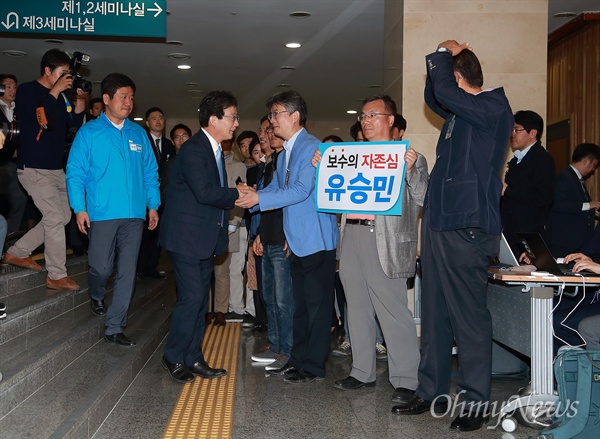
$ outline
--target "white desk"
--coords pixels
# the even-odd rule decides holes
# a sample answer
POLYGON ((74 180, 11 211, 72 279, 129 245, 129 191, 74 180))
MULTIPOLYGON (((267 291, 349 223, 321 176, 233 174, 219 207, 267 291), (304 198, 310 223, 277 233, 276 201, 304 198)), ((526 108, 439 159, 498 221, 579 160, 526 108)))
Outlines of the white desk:
POLYGON ((522 407, 542 404, 547 405, 553 405, 559 398, 554 392, 553 363, 553 351, 552 318, 549 318, 553 307, 554 288, 563 284, 567 286, 578 286, 595 287, 600 285, 600 276, 596 275, 592 277, 568 276, 551 276, 547 277, 512 274, 497 268, 490 268, 488 271, 491 278, 502 282, 508 285, 517 285, 522 287, 522 292, 530 294, 530 331, 531 385, 530 394, 521 396, 509 401, 502 410, 502 416, 508 415, 522 407))

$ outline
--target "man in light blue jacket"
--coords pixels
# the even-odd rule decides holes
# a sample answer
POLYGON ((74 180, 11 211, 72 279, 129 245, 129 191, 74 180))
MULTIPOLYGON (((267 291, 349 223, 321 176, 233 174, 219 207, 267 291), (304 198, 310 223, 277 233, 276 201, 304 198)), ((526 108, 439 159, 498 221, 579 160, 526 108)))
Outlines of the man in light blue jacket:
POLYGON ((287 91, 271 97, 266 104, 270 111, 269 116, 275 135, 284 139, 284 150, 278 158, 277 169, 271 182, 266 188, 257 192, 250 188, 236 201, 236 205, 247 209, 257 205, 261 211, 283 208, 283 224, 286 240, 291 251, 290 262, 295 309, 293 328, 293 344, 290 358, 287 365, 271 373, 285 373, 284 381, 293 384, 304 384, 325 377, 325 364, 329 351, 330 331, 333 309, 335 266, 335 251, 338 239, 338 229, 335 215, 318 212, 314 201, 315 179, 315 170, 311 163, 312 156, 320 141, 306 131, 307 106, 303 98, 296 91, 287 91))
POLYGON ((137 259, 147 207, 150 231, 157 227, 160 199, 157 166, 152 149, 145 131, 139 126, 129 121, 128 117, 133 108, 135 85, 131 79, 119 73, 111 73, 102 81, 101 90, 105 111, 100 117, 84 125, 78 132, 71 149, 67 165, 67 187, 70 204, 76 214, 77 225, 81 232, 89 235, 89 290, 92 312, 97 315, 106 315, 105 340, 127 347, 135 346, 136 342, 122 334, 127 322, 127 312, 134 288, 137 259), (113 270, 113 266, 116 250, 119 254, 117 261, 117 270, 111 306, 106 311, 104 301, 105 285, 113 270))

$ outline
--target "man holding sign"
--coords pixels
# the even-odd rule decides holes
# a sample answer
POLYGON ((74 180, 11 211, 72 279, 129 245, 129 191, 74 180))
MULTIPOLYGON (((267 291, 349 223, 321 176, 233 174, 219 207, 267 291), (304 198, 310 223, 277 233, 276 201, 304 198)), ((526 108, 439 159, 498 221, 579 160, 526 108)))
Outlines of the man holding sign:
MULTIPOLYGON (((392 400, 397 399, 397 395, 410 398, 417 386, 417 375, 419 360, 417 337, 413 316, 407 306, 407 278, 414 276, 415 271, 419 213, 426 193, 428 178, 427 163, 424 157, 413 149, 407 149, 404 155, 406 173, 402 196, 402 215, 343 214, 342 218, 339 272, 348 303, 348 320, 353 356, 352 370, 347 378, 335 382, 335 387, 342 390, 351 390, 376 384, 376 358, 372 347, 375 342, 376 316, 379 321, 387 344, 389 379, 395 390, 392 400)), ((392 141, 391 132, 396 112, 396 103, 387 95, 376 95, 365 99, 359 119, 366 139, 371 142, 392 141)))

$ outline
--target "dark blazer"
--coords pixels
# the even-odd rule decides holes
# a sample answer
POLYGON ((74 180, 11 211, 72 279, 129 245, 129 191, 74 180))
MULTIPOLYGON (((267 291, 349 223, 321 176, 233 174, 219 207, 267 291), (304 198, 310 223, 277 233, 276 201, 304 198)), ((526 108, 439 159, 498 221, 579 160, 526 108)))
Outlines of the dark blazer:
POLYGON ((445 120, 436 148, 436 161, 431 173, 425 206, 430 212, 430 227, 437 231, 445 231, 476 227, 487 233, 499 235, 501 231, 499 205, 502 186, 500 174, 514 121, 511 108, 502 87, 473 95, 459 88, 453 74, 452 55, 447 52, 435 52, 426 56, 427 69, 425 101, 429 108, 445 120))
POLYGON ((590 200, 584 191, 577 175, 570 165, 555 176, 555 197, 548 218, 546 236, 546 240, 552 253, 556 257, 563 257, 570 253, 579 252, 592 238, 594 233, 595 215, 594 209, 582 211, 582 204, 590 200))
POLYGON ((161 151, 160 156, 157 156, 155 149, 155 145, 154 140, 152 136, 149 131, 147 131, 148 137, 153 149, 155 153, 155 158, 157 159, 157 163, 159 167, 165 163, 170 159, 174 158, 176 154, 176 149, 171 140, 162 135, 161 140, 161 151))
POLYGON ((518 165, 515 157, 508 162, 508 169, 505 176, 507 187, 501 200, 501 210, 503 231, 511 247, 516 247, 516 234, 520 232, 539 233, 544 233, 550 207, 554 199, 554 180, 555 172, 552 158, 538 140, 531 148, 518 165))
POLYGON ((207 136, 201 130, 183 144, 172 166, 160 231, 160 244, 164 249, 190 257, 206 259, 226 251, 228 243, 228 230, 227 226, 228 214, 226 210, 232 208, 239 192, 234 188, 221 187, 215 156, 207 136))

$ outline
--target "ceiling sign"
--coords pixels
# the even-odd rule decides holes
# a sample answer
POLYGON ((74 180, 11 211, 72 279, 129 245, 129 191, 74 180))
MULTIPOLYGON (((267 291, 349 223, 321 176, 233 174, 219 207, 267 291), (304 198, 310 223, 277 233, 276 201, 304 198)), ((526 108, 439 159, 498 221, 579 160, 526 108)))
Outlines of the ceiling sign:
POLYGON ((166 0, 115 1, 109 0, 28 0, 26 1, 0 1, 0 33, 23 34, 70 35, 110 36, 121 37, 166 38, 166 0))

